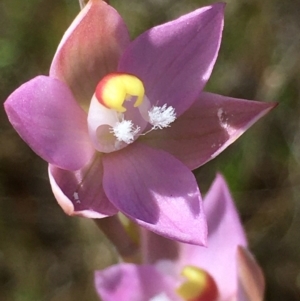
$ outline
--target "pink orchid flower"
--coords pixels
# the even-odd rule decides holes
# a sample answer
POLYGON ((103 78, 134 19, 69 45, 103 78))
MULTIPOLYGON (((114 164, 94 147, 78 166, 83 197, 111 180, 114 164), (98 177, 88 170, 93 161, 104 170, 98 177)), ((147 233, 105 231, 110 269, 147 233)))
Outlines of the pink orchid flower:
POLYGON ((172 239, 197 244, 205 244, 207 235, 206 224, 200 193, 195 179, 191 171, 215 157, 272 108, 274 104, 242 100, 201 92, 210 76, 218 53, 223 25, 224 4, 219 3, 199 9, 176 20, 150 29, 131 42, 127 29, 121 17, 111 6, 100 0, 90 0, 73 22, 61 40, 51 66, 49 76, 39 76, 22 85, 9 96, 4 105, 9 119, 19 134, 37 154, 49 163, 49 177, 53 192, 59 204, 67 214, 95 218, 101 218, 113 215, 120 211, 143 227, 172 239))
POLYGON ((143 261, 147 264, 139 265, 124 263, 118 264, 100 271, 95 271, 95 287, 103 301, 201 301, 262 301, 264 292, 264 278, 261 270, 247 249, 245 234, 228 188, 222 176, 218 175, 211 187, 204 200, 204 210, 208 219, 208 248, 171 241, 148 232, 143 236, 146 243, 143 261))

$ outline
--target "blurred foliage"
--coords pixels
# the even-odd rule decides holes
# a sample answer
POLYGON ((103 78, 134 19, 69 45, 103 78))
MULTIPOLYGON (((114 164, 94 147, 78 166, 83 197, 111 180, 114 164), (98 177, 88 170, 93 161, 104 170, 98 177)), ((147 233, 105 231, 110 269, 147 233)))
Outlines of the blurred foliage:
MULTIPOLYGON (((218 170, 224 174, 231 188, 249 237, 249 244, 265 272, 267 285, 266 300, 300 300, 300 143, 300 17, 300 1, 260 0, 227 0, 224 35, 219 57, 206 90, 235 97, 268 101, 275 100, 280 105, 255 125, 235 143, 215 159, 195 172, 202 192, 207 190, 218 170)), ((1 109, 0 114, 0 137, 1 141, 0 156, 0 301, 55 300, 98 300, 93 288, 93 270, 109 265, 115 260, 113 248, 90 220, 67 217, 56 203, 50 189, 47 177, 47 165, 26 146, 14 131, 1 109)), ((0 95, 3 102, 9 94, 21 84, 39 74, 47 74, 53 56, 62 35, 80 9, 77 0, 0 0, 0 95)), ((211 2, 203 0, 174 1, 170 0, 110 0, 111 5, 120 12, 128 25, 132 38, 154 25, 163 23, 211 2)))

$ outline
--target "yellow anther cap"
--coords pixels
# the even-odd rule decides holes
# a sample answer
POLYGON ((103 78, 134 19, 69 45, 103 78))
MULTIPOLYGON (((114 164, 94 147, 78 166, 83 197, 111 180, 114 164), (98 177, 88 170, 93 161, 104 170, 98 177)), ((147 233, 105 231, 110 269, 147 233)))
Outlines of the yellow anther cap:
POLYGON ((182 274, 187 280, 177 289, 177 293, 185 300, 190 301, 216 301, 218 298, 218 289, 216 284, 214 280, 210 274, 203 270, 197 267, 191 266, 187 266, 182 270, 182 274))
POLYGON ((144 86, 141 80, 135 76, 130 74, 122 73, 111 73, 104 77, 98 84, 96 88, 95 94, 98 101, 106 107, 122 113, 126 111, 126 108, 122 105, 128 96, 133 96, 137 97, 137 98, 133 107, 137 107, 142 104, 144 97, 145 91, 144 86))

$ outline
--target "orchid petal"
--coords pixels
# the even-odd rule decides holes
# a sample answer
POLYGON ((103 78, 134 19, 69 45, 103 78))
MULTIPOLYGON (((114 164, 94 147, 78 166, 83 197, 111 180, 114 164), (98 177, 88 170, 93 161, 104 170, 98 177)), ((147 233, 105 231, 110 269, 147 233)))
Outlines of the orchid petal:
POLYGON ((237 264, 239 283, 239 288, 238 293, 239 295, 238 300, 243 301, 262 301, 264 298, 264 293, 265 283, 263 274, 261 269, 255 260, 250 252, 246 249, 242 247, 238 247, 237 258, 238 264, 237 264))
POLYGON ((208 161, 214 158, 236 140, 251 126, 263 116, 277 105, 274 103, 269 103, 239 99, 203 92, 190 109, 186 112, 168 128, 161 131, 153 131, 147 135, 141 138, 144 143, 156 148, 163 149, 172 154, 184 163, 192 170, 202 165, 208 161))
POLYGON ((87 116, 76 102, 71 92, 66 85, 56 79, 44 76, 38 76, 21 86, 11 94, 4 104, 9 120, 15 129, 26 143, 40 156, 48 162, 61 168, 71 170, 76 170, 88 163, 94 153, 94 149, 90 142, 87 126, 87 116))
POLYGON ((103 174, 103 168, 100 155, 97 155, 90 163, 82 169, 75 172, 64 170, 49 164, 49 177, 52 190, 59 204, 67 215, 77 215, 92 218, 101 218, 116 214, 118 211, 108 200, 103 190, 101 182, 103 174))
POLYGON ((50 76, 58 78, 67 84, 70 88, 78 101, 85 106, 88 106, 97 84, 103 76, 108 73, 116 70, 119 57, 129 42, 129 35, 126 26, 117 11, 103 1, 99 0, 90 0, 87 4, 75 19, 64 35, 59 45, 51 66, 50 72, 50 76))
POLYGON ((148 265, 119 264, 105 269, 105 270, 95 272, 95 285, 97 292, 103 301, 148 301, 152 298, 154 298, 162 293, 166 295, 170 298, 169 300, 175 301, 180 300, 173 291, 174 285, 172 278, 159 272, 154 266, 148 265))
POLYGON ((182 244, 181 255, 182 256, 180 266, 191 265, 200 267, 210 273, 216 282, 223 300, 229 300, 229 297, 235 294, 237 290, 236 254, 238 246, 246 246, 247 244, 244 232, 228 188, 222 176, 218 175, 211 187, 204 200, 204 208, 208 223, 208 249, 201 248, 186 244, 182 244))
POLYGON ((194 102, 209 78, 215 63, 220 44, 223 25, 223 17, 224 3, 218 3, 211 6, 201 8, 174 21, 152 28, 144 33, 131 43, 122 56, 120 60, 118 70, 122 72, 132 73, 137 76, 145 83, 146 94, 153 105, 161 106, 167 104, 174 107, 178 117, 194 102))
POLYGON ((139 224, 144 227, 168 238, 190 243, 202 245, 206 243, 206 223, 202 208, 201 198, 196 181, 192 173, 179 161, 164 151, 156 150, 136 142, 120 151, 104 155, 103 160, 104 169, 103 184, 104 190, 110 201, 122 212, 139 224))

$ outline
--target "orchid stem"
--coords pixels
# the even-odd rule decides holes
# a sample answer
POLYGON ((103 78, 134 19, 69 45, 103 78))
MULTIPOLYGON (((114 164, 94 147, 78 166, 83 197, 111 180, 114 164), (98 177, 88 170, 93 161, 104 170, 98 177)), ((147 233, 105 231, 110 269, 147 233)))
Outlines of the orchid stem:
POLYGON ((96 219, 94 220, 99 229, 102 231, 115 247, 121 257, 124 261, 131 262, 136 262, 138 257, 138 246, 134 243, 125 230, 117 215, 113 216, 101 219, 96 219))
POLYGON ((83 0, 79 0, 80 9, 83 9, 86 4, 87 1, 83 0))
POLYGON ((162 259, 176 261, 179 257, 179 245, 177 241, 171 240, 159 235, 145 229, 141 229, 141 253, 143 254, 143 258, 141 259, 143 263, 152 264, 162 259))
MULTIPOLYGON (((89 0, 79 0, 80 9, 82 10, 89 0)), ((105 2, 109 4, 109 0, 104 0, 105 2)))

